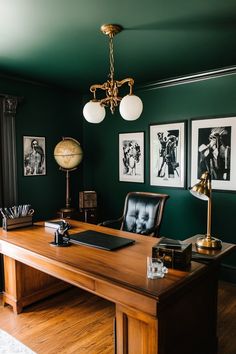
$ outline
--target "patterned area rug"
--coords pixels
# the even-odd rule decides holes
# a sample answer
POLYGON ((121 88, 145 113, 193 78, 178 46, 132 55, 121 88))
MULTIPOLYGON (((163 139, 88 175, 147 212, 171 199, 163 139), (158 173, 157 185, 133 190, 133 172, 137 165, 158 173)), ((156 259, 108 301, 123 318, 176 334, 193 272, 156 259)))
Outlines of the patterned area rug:
POLYGON ((0 329, 0 354, 37 354, 34 352, 26 346, 16 339, 10 335, 6 332, 0 329))

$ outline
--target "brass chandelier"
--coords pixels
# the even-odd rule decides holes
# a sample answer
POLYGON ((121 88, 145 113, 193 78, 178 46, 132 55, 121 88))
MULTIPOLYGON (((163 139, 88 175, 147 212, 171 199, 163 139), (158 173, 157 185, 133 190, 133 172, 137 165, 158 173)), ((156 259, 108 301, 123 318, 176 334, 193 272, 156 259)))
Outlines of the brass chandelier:
POLYGON ((91 123, 98 123, 102 122, 105 117, 106 112, 104 107, 109 107, 112 114, 115 112, 115 108, 119 105, 120 113, 123 119, 130 121, 138 119, 142 112, 143 106, 141 99, 137 96, 133 95, 134 78, 126 78, 122 80, 118 81, 114 79, 114 57, 113 40, 114 36, 122 31, 122 27, 120 25, 110 24, 106 24, 100 27, 102 32, 109 37, 109 50, 110 72, 108 76, 108 80, 102 84, 93 84, 90 88, 90 90, 93 94, 93 99, 84 105, 83 112, 84 118, 91 123), (123 98, 119 96, 119 89, 122 85, 127 83, 129 87, 129 94, 123 97, 123 98), (105 91, 106 97, 98 100, 96 96, 96 90, 98 89, 105 91))

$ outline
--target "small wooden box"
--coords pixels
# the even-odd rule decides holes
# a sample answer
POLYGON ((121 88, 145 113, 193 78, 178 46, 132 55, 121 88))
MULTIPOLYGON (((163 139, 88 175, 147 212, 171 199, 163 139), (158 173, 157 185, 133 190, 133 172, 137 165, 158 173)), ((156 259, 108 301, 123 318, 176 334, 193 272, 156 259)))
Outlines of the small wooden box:
POLYGON ((33 224, 32 217, 31 215, 23 217, 22 217, 10 219, 11 218, 3 218, 2 225, 3 229, 7 231, 8 230, 9 230, 22 227, 30 226, 33 224))
POLYGON ((84 192, 79 192, 79 208, 82 209, 96 208, 97 206, 97 195, 95 191, 82 191, 84 192))
POLYGON ((191 262, 192 254, 192 244, 190 243, 186 243, 179 241, 163 238, 161 238, 159 242, 155 245, 153 246, 152 251, 152 257, 157 258, 159 257, 162 258, 164 265, 169 268, 173 268, 177 269, 184 270, 188 268, 191 262))

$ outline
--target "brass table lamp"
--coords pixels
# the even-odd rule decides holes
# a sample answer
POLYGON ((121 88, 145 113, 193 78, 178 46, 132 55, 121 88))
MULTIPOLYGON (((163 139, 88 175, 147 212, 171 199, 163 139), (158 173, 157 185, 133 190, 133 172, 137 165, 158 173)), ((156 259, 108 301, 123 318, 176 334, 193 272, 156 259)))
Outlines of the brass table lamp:
POLYGON ((202 175, 199 182, 192 187, 190 189, 190 193, 196 197, 202 200, 204 200, 208 202, 207 216, 207 234, 203 236, 198 238, 196 243, 196 247, 203 249, 215 250, 220 249, 221 249, 222 245, 221 241, 218 239, 211 236, 211 229, 212 207, 212 195, 211 178, 210 174, 206 170, 202 175))

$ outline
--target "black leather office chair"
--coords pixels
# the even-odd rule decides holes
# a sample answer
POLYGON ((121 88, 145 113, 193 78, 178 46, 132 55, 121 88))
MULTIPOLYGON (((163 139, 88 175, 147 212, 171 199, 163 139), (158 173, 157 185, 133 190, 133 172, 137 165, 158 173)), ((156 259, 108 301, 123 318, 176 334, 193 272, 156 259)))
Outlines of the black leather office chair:
POLYGON ((120 218, 112 220, 108 220, 101 223, 98 225, 113 227, 118 224, 120 225, 120 230, 136 233, 144 235, 158 237, 164 209, 165 203, 169 196, 165 194, 152 193, 146 192, 129 192, 126 197, 125 201, 123 214, 120 218))

